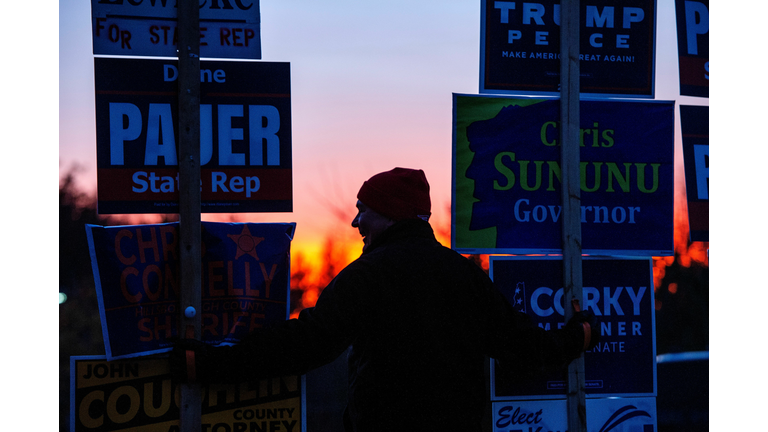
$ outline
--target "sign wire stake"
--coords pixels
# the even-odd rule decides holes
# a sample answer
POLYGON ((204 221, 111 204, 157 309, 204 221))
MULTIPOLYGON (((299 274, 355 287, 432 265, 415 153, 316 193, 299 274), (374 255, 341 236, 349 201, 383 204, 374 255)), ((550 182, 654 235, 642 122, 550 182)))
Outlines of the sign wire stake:
MULTIPOLYGON (((201 340, 201 314, 195 314, 190 317, 184 311, 190 307, 201 311, 201 221, 200 166, 200 70, 199 47, 199 3, 195 0, 179 0, 178 5, 178 24, 179 38, 178 43, 179 89, 178 93, 179 103, 179 201, 180 261, 181 266, 180 279, 181 284, 179 330, 187 329, 185 337, 201 340)), ((200 432, 202 423, 201 413, 202 395, 200 383, 190 382, 181 385, 180 428, 181 432, 200 432)))
MULTIPOLYGON (((561 40, 560 44, 561 52, 560 70, 561 152, 563 223, 562 235, 564 287, 566 299, 570 299, 571 306, 565 309, 566 323, 575 313, 574 306, 583 302, 582 277, 582 255, 580 201, 580 115, 579 14, 580 2, 576 0, 564 0, 561 4, 561 40)), ((568 431, 573 432, 586 432, 586 408, 584 368, 584 354, 569 364, 567 380, 567 399, 568 431)))

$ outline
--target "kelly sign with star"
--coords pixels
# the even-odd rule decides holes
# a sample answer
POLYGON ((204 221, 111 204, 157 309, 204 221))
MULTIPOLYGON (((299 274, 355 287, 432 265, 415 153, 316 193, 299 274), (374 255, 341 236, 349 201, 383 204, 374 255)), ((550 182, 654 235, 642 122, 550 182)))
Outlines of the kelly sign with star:
MULTIPOLYGON (((170 351, 169 338, 179 336, 179 223, 102 227, 88 224, 86 228, 107 356, 108 361, 170 351)), ((295 229, 295 223, 224 223, 202 222, 202 311, 202 340, 209 344, 235 343, 253 329, 286 319, 289 313, 290 245, 295 229)))

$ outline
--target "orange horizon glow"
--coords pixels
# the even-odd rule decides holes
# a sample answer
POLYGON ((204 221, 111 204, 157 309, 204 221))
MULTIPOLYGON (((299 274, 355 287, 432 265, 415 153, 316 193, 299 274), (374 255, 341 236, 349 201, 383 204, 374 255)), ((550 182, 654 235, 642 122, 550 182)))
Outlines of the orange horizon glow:
MULTIPOLYGON (((292 297, 299 295, 299 301, 295 303, 291 318, 295 318, 301 309, 314 306, 321 292, 342 269, 359 257, 362 251, 362 240, 357 230, 350 223, 355 213, 354 201, 350 199, 349 205, 322 207, 325 211, 321 214, 313 213, 314 229, 297 222, 297 230, 291 245, 291 291, 295 292, 292 297)), ((677 154, 675 166, 674 233, 674 256, 653 257, 653 277, 655 290, 659 289, 668 267, 677 261, 682 267, 690 267, 694 262, 708 267, 708 242, 689 242, 688 213, 681 156, 677 154)), ((299 219, 297 214, 201 214, 203 220, 217 222, 284 222, 299 219)), ((449 248, 451 244, 451 205, 433 205, 433 216, 430 221, 438 242, 449 248)), ((151 224, 178 220, 178 215, 137 214, 133 215, 107 215, 109 220, 125 224, 151 224)), ((477 255, 478 264, 487 271, 489 267, 489 255, 477 255)), ((88 196, 86 205, 95 203, 95 197, 88 196)))

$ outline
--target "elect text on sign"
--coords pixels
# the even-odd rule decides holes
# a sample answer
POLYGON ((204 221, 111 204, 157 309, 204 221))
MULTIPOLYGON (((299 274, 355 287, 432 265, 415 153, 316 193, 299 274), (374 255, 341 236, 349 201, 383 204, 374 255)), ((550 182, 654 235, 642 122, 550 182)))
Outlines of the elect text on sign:
MULTIPOLYGON (((200 131, 201 196, 203 213, 268 212, 292 212, 292 173, 290 71, 288 63, 203 61, 201 65, 200 131)), ((177 85, 178 69, 174 60, 95 58, 98 210, 101 214, 130 213, 177 213, 179 196, 177 141, 178 108, 177 85)))
MULTIPOLYGON (((619 398, 587 399, 585 404, 586 412, 586 431, 610 432, 655 432, 657 420, 655 397, 634 397, 632 398, 619 398)), ((493 416, 493 432, 544 432, 567 431, 568 425, 568 413, 566 400, 540 400, 530 401, 496 402, 492 404, 493 416)))

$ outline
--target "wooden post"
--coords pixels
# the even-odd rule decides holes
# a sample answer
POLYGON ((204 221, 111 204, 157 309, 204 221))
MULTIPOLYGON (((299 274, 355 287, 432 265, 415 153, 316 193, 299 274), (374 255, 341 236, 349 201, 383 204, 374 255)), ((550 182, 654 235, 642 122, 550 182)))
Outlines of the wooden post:
MULTIPOLYGON (((566 323, 574 314, 571 300, 575 299, 583 305, 582 282, 582 259, 580 201, 580 116, 579 108, 580 90, 579 47, 579 11, 580 5, 578 0, 562 0, 561 5, 561 81, 561 125, 561 163, 563 218, 563 255, 565 314, 566 323)), ((569 365, 567 391, 568 431, 573 432, 586 432, 586 425, 584 359, 583 355, 569 365)))
MULTIPOLYGON (((178 131, 179 151, 178 162, 179 166, 180 266, 180 337, 201 339, 201 202, 200 189, 200 74, 199 43, 199 4, 197 0, 178 0, 178 63, 179 75, 178 79, 179 123, 178 131), (188 308, 193 308, 194 314, 188 312, 188 308)), ((190 383, 181 385, 180 428, 182 432, 199 432, 201 428, 201 389, 198 383, 190 383)))

